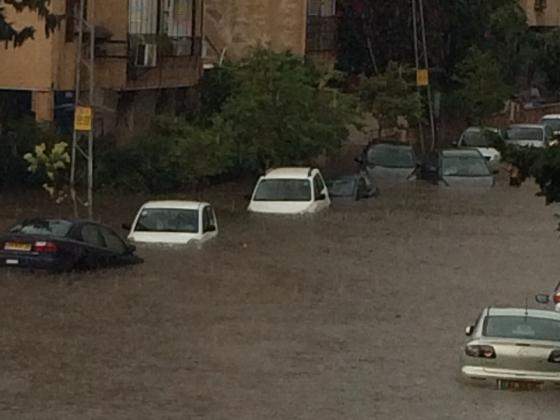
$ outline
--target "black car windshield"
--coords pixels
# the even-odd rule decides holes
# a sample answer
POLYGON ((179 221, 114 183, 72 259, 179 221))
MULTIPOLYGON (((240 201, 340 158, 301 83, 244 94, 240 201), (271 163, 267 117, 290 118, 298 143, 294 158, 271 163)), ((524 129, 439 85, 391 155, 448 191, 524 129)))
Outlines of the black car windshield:
POLYGON ((340 179, 329 180, 327 183, 330 195, 337 197, 352 197, 355 192, 356 182, 356 178, 351 177, 338 178, 340 179))
POLYGON ((486 129, 476 129, 472 130, 467 130, 463 135, 461 142, 461 146, 476 147, 493 147, 497 142, 500 138, 500 135, 494 131, 486 129))
POLYGON ((31 235, 65 237, 67 236, 72 226, 71 222, 63 220, 36 219, 34 220, 29 220, 15 226, 9 231, 12 233, 31 235))
POLYGON ((178 233, 198 233, 199 229, 199 214, 198 210, 182 209, 143 209, 139 217, 134 230, 138 232, 155 232, 178 233))
POLYGON ((305 179, 263 179, 259 184, 253 199, 255 201, 279 201, 294 202, 299 201, 304 202, 311 201, 311 185, 309 180, 305 179))
POLYGON ((448 156, 442 158, 442 172, 443 176, 452 177, 476 177, 491 176, 490 171, 486 162, 483 157, 473 156, 448 156))
POLYGON ((367 163, 372 165, 391 168, 414 168, 415 164, 413 152, 411 147, 404 145, 378 144, 370 148, 367 153, 367 163))
POLYGON ((514 127, 507 130, 506 135, 506 139, 510 141, 525 141, 523 140, 543 141, 544 135, 544 130, 539 128, 519 127, 514 127))
POLYGON ((540 122, 552 128, 552 130, 556 131, 560 131, 560 118, 558 119, 554 119, 550 118, 552 119, 544 119, 540 122))
POLYGON ((560 321, 552 319, 542 318, 527 316, 490 316, 485 319, 483 330, 483 335, 488 337, 520 339, 529 339, 551 341, 560 341, 560 321))

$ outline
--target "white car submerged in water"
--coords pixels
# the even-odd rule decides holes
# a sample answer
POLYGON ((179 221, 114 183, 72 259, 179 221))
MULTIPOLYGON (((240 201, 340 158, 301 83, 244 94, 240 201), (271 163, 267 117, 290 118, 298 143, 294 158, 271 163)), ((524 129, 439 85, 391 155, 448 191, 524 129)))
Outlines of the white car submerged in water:
POLYGON ((218 236, 218 222, 214 211, 209 203, 186 201, 153 201, 143 205, 138 212, 131 226, 123 225, 129 232, 128 239, 131 243, 140 244, 185 245, 193 243, 204 243, 218 236))
POLYGON ((501 154, 495 147, 497 142, 503 141, 503 137, 499 130, 499 129, 491 127, 468 127, 462 134, 456 145, 460 148, 468 148, 478 150, 487 162, 491 170, 495 172, 499 170, 499 166, 501 159, 501 154))

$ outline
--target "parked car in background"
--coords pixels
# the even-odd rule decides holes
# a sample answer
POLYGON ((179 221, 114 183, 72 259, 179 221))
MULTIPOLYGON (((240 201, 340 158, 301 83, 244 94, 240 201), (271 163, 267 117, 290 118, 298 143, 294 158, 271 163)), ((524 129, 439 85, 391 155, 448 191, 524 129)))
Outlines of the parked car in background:
POLYGON ((432 153, 427 156, 422 164, 419 172, 420 178, 450 187, 485 188, 489 188, 495 186, 495 179, 488 165, 486 160, 478 150, 462 148, 462 149, 453 148, 451 149, 445 149, 432 153))
POLYGON ((490 307, 483 310, 475 324, 467 327, 466 334, 469 338, 462 353, 461 371, 464 378, 485 381, 496 384, 501 389, 522 389, 533 388, 545 383, 560 384, 560 313, 552 311, 520 308, 494 308, 490 307))
POLYGON ((143 244, 184 245, 192 243, 204 243, 216 237, 219 233, 217 219, 214 211, 209 203, 190 201, 153 201, 144 204, 139 210, 132 225, 123 224, 123 228, 129 230, 128 238, 132 243, 143 244))
POLYGON ((503 137, 499 129, 491 127, 468 127, 462 134, 457 144, 458 147, 463 148, 473 148, 479 151, 489 164, 491 170, 495 172, 499 170, 499 166, 501 159, 501 153, 495 148, 499 143, 504 141, 503 137))
POLYGON ((507 145, 508 144, 519 147, 528 147, 543 148, 548 146, 553 139, 553 130, 549 125, 537 124, 518 124, 510 126, 505 132, 504 139, 507 145))
POLYGON ((414 150, 412 146, 408 144, 389 142, 382 142, 369 144, 364 150, 361 157, 356 159, 362 169, 366 171, 367 175, 374 184, 381 189, 410 181, 416 179, 417 158, 414 150))
POLYGON ((554 138, 556 139, 560 138, 560 114, 550 114, 543 116, 539 122, 540 124, 549 126, 552 129, 554 138))
POLYGON ((254 213, 287 214, 315 213, 328 208, 331 203, 329 193, 323 178, 319 170, 311 167, 290 167, 271 170, 257 181, 247 210, 254 213))
POLYGON ((365 174, 356 174, 358 175, 343 176, 327 180, 327 184, 330 196, 333 199, 349 199, 358 201, 358 200, 370 198, 376 196, 379 192, 377 188, 365 174))
POLYGON ((109 227, 100 224, 87 221, 76 221, 61 219, 38 218, 23 221, 15 226, 5 235, 0 237, 0 266, 33 269, 40 269, 56 272, 70 271, 76 269, 92 269, 136 264, 143 261, 135 255, 135 247, 130 245, 109 227))

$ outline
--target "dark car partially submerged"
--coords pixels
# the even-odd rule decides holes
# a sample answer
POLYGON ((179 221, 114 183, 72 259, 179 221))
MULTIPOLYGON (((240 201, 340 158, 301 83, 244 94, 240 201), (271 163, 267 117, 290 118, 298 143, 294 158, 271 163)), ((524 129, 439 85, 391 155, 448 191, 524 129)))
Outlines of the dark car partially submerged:
POLYGON ((363 170, 367 171, 368 177, 381 189, 408 182, 416 179, 416 174, 417 158, 412 146, 408 144, 392 142, 370 143, 365 149, 361 157, 357 159, 363 170))
POLYGON ((139 263, 143 260, 135 255, 135 248, 123 240, 117 233, 107 226, 87 221, 74 221, 62 219, 31 219, 16 225, 5 235, 0 237, 0 267, 9 267, 46 270, 53 272, 62 272, 77 269, 93 269, 129 265, 139 263))
POLYGON ((326 181, 328 188, 330 197, 336 199, 349 199, 359 201, 357 200, 365 199, 376 196, 379 192, 377 188, 366 175, 362 174, 357 175, 343 176, 336 178, 330 179, 326 181))

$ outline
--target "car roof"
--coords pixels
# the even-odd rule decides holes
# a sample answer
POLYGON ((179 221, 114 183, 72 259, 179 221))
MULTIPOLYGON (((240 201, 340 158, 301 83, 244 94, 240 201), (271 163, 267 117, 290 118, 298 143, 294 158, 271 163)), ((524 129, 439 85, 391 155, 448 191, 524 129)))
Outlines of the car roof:
POLYGON ((378 142, 372 143, 368 146, 370 147, 383 146, 395 147, 408 148, 412 149, 411 145, 407 143, 398 142, 394 141, 380 141, 378 142))
POLYGON ((499 133, 499 129, 495 127, 485 126, 471 126, 467 128, 466 127, 465 132, 479 132, 483 130, 491 131, 492 132, 499 133))
POLYGON ((205 202, 189 201, 170 200, 168 201, 152 201, 145 203, 142 207, 142 209, 174 209, 193 210, 197 210, 201 207, 210 204, 205 202))
POLYGON ((442 149, 440 152, 443 157, 458 157, 471 156, 480 157, 482 156, 480 152, 476 149, 466 148, 461 148, 459 149, 442 149))
POLYGON ((513 125, 512 125, 508 128, 538 128, 543 129, 545 126, 542 124, 515 124, 513 125))
POLYGON ((306 179, 318 171, 310 167, 285 167, 273 169, 266 173, 264 178, 269 179, 283 179, 287 178, 294 179, 306 179))
POLYGON ((560 119, 560 114, 547 114, 542 117, 541 120, 548 119, 560 119))
POLYGON ((555 320, 560 321, 560 313, 553 311, 549 310, 535 309, 515 308, 496 308, 493 307, 485 309, 485 314, 488 316, 525 316, 526 312, 529 317, 531 317, 551 319, 555 320))

